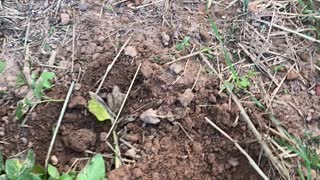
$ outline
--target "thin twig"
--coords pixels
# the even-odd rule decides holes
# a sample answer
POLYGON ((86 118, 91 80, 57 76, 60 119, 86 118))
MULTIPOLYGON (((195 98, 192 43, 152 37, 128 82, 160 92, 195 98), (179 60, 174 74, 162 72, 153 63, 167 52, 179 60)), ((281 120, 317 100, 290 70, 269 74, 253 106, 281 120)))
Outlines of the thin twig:
POLYGON ((69 90, 67 94, 66 98, 61 111, 57 124, 55 128, 51 142, 48 150, 45 162, 45 172, 47 172, 48 165, 50 157, 57 134, 63 118, 64 116, 65 111, 67 107, 67 105, 71 96, 74 86, 74 84, 76 83, 72 82, 69 88, 69 90))
POLYGON ((192 91, 194 89, 199 79, 199 77, 201 73, 202 68, 201 63, 197 74, 196 79, 191 89, 192 91))
POLYGON ((235 145, 244 156, 248 159, 249 163, 257 172, 263 179, 267 180, 269 179, 259 167, 247 152, 232 138, 225 132, 209 119, 206 117, 205 116, 205 120, 217 130, 228 139, 235 144, 235 145))
POLYGON ((205 49, 195 52, 179 58, 173 61, 166 63, 166 65, 169 65, 177 62, 181 60, 189 58, 200 54, 201 53, 202 53, 206 52, 210 50, 210 48, 205 48, 205 49))
POLYGON ((130 7, 133 9, 138 9, 149 6, 155 4, 162 2, 164 0, 158 0, 160 1, 151 2, 153 3, 145 4, 140 6, 134 7, 130 7))
POLYGON ((72 40, 72 61, 71 68, 71 72, 73 72, 74 68, 75 53, 75 35, 76 25, 74 22, 73 27, 73 31, 72 35, 73 33, 72 40))
POLYGON ((273 26, 284 31, 288 31, 287 32, 295 34, 301 37, 311 41, 314 42, 320 43, 320 40, 314 38, 298 32, 294 30, 278 25, 273 23, 273 24, 270 23, 266 21, 254 18, 253 20, 263 23, 269 26, 273 26))
POLYGON ((97 89, 95 93, 98 94, 108 74, 112 68, 116 61, 120 55, 121 53, 124 49, 130 40, 131 40, 132 36, 130 36, 121 48, 117 55, 116 56, 113 60, 111 64, 109 65, 108 66, 106 71, 100 83, 98 88, 97 89))
MULTIPOLYGON (((134 83, 140 69, 141 65, 141 63, 140 63, 135 74, 127 92, 125 98, 122 103, 119 111, 109 131, 105 139, 106 142, 108 138, 116 125, 121 113, 124 106, 128 97, 132 87, 134 83)), ((128 41, 130 39, 129 37, 128 41)), ((119 54, 121 51, 120 49, 120 51, 119 54)))

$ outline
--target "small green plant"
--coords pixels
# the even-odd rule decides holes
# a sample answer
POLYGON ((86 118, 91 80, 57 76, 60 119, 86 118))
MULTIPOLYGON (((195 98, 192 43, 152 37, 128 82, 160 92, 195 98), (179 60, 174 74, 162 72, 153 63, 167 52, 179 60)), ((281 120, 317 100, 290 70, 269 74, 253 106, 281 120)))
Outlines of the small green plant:
POLYGON ((190 38, 191 37, 187 36, 185 37, 184 37, 183 41, 179 43, 176 45, 176 49, 179 51, 181 51, 186 50, 184 49, 190 46, 190 38))
POLYGON ((96 154, 89 162, 86 167, 83 168, 78 174, 74 172, 64 173, 60 173, 57 168, 49 164, 48 169, 48 174, 49 178, 46 178, 44 169, 41 166, 35 165, 35 155, 32 150, 28 150, 25 158, 15 158, 7 159, 4 165, 4 159, 2 154, 0 152, 0 180, 46 180, 44 179, 53 180, 103 180, 105 177, 105 164, 103 158, 101 154, 96 154))
POLYGON ((28 179, 35 180, 41 180, 41 176, 42 176, 41 172, 37 171, 36 172, 35 159, 35 155, 33 151, 29 150, 25 158, 15 158, 7 159, 4 166, 3 156, 4 155, 0 154, 0 179, 17 180, 30 180, 28 179))
POLYGON ((231 57, 226 49, 223 44, 223 41, 220 34, 218 29, 216 25, 212 19, 211 17, 210 20, 210 21, 213 33, 214 33, 220 45, 225 59, 227 64, 229 67, 231 71, 233 79, 235 82, 238 88, 243 89, 245 89, 249 87, 251 83, 250 84, 249 76, 250 75, 248 75, 241 77, 238 76, 237 72, 234 67, 232 63, 231 57))
POLYGON ((50 81, 52 79, 55 77, 55 73, 51 72, 43 72, 40 76, 38 80, 36 80, 36 76, 34 75, 32 75, 32 86, 34 91, 34 95, 39 99, 43 99, 42 98, 44 95, 44 91, 52 88, 52 85, 50 81))
POLYGON ((6 67, 6 62, 1 60, 0 61, 0 74, 2 74, 6 67))
POLYGON ((81 170, 77 176, 77 180, 87 180, 91 179, 98 180, 103 180, 105 176, 105 164, 103 158, 101 154, 96 154, 92 159, 87 165, 84 169, 81 170))
POLYGON ((268 109, 259 101, 253 96, 251 96, 252 101, 256 104, 256 106, 267 114, 269 118, 278 128, 286 137, 284 138, 275 138, 275 141, 280 145, 285 147, 289 150, 296 154, 300 157, 297 161, 298 168, 297 169, 298 175, 299 175, 301 179, 305 179, 305 175, 307 176, 307 180, 311 180, 312 178, 312 172, 311 174, 312 169, 319 171, 320 169, 320 156, 315 147, 318 147, 320 142, 320 136, 312 136, 312 134, 308 133, 305 134, 304 138, 300 139, 292 135, 285 130, 280 124, 280 123, 272 113, 268 111, 268 109), (306 168, 307 172, 306 173, 308 174, 304 174, 302 170, 302 167, 306 168), (316 144, 316 146, 312 145, 316 144))
POLYGON ((48 174, 49 176, 48 180, 71 180, 76 179, 76 173, 72 172, 67 173, 63 173, 61 174, 56 167, 50 164, 48 166, 48 174))
POLYGON ((303 139, 299 139, 297 138, 285 131, 286 137, 292 140, 293 140, 294 144, 290 143, 285 140, 280 140, 279 144, 286 147, 293 152, 298 155, 301 159, 300 162, 298 159, 298 170, 297 168, 298 173, 302 179, 304 179, 304 175, 302 172, 302 166, 306 167, 307 173, 307 180, 311 180, 312 178, 311 174, 312 169, 316 170, 320 170, 320 155, 317 153, 315 147, 314 149, 309 141, 308 143, 308 138, 303 139))
POLYGON ((281 65, 274 66, 273 69, 274 72, 280 72, 284 70, 285 68, 285 66, 280 64, 281 65))
MULTIPOLYGON (((33 91, 33 95, 40 101, 38 102, 32 102, 30 99, 26 98, 25 98, 17 103, 16 113, 16 117, 19 119, 21 119, 22 118, 24 113, 24 109, 28 107, 32 107, 34 104, 41 103, 41 100, 45 99, 49 101, 53 101, 53 100, 45 96, 44 91, 52 88, 52 84, 50 81, 55 77, 55 73, 51 72, 43 72, 38 79, 35 74, 32 74, 31 76, 32 80, 31 81, 31 86, 33 91)), ((18 78, 17 83, 20 85, 22 85, 26 83, 24 78, 22 75, 19 79, 19 75, 18 78)))
POLYGON ((104 180, 106 172, 105 171, 105 164, 103 158, 101 154, 96 154, 84 168, 77 174, 73 172, 67 173, 60 173, 57 168, 49 164, 48 168, 49 180, 104 180))

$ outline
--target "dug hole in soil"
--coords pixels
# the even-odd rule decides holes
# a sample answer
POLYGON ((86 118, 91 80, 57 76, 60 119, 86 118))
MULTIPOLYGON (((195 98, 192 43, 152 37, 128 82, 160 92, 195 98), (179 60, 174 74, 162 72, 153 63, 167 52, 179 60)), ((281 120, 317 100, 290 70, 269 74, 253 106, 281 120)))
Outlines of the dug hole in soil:
MULTIPOLYGON (((205 116, 210 119, 239 143, 259 164, 265 172, 269 171, 270 165, 266 157, 259 158, 261 150, 259 145, 241 118, 237 124, 233 125, 239 113, 236 107, 223 92, 219 92, 220 88, 219 81, 205 70, 203 65, 197 58, 190 58, 170 65, 154 60, 159 58, 165 62, 171 60, 167 54, 175 48, 172 40, 178 28, 174 29, 166 27, 151 17, 145 19, 144 12, 133 10, 124 5, 114 8, 115 13, 111 14, 106 18, 99 19, 97 13, 102 4, 87 2, 91 6, 73 21, 77 22, 76 31, 76 44, 74 64, 75 74, 79 76, 76 87, 64 116, 52 154, 51 162, 58 167, 60 171, 67 172, 77 158, 91 157, 91 152, 104 154, 109 179, 221 179, 260 179, 260 177, 234 145, 205 121, 205 116), (95 91, 99 81, 121 47, 130 35, 131 41, 111 70, 100 92, 100 96, 107 101, 109 95, 118 87, 121 95, 127 91, 139 64, 143 63, 130 93, 116 129, 120 142, 120 150, 125 160, 120 168, 114 169, 114 156, 113 152, 104 140, 111 126, 111 121, 100 122, 88 111, 86 102, 90 99, 89 91, 95 91), (157 114, 151 123, 143 121, 141 114, 146 113, 157 114), (117 33, 116 37, 110 41, 108 36, 109 31, 117 33)), ((38 163, 43 165, 46 157, 52 134, 61 110, 63 102, 40 103, 31 113, 25 127, 20 127, 19 121, 14 123, 14 106, 1 105, 0 114, 2 118, 1 127, 4 131, 0 148, 7 158, 29 148, 34 149, 38 163)), ((193 35, 197 30, 191 28, 194 23, 203 26, 202 38, 201 43, 205 44, 212 39, 208 34, 211 30, 205 15, 205 4, 196 5, 204 13, 190 17, 186 11, 182 11, 184 4, 176 3, 173 8, 180 10, 176 12, 180 17, 185 17, 190 20, 181 24, 182 28, 180 33, 193 35)), ((64 99, 72 79, 78 76, 68 74, 63 70, 56 69, 57 77, 54 88, 45 95, 55 99, 64 99)), ((72 55, 71 42, 65 47, 58 49, 57 63, 69 59, 72 55)), ((87 161, 80 162, 77 166, 76 170, 83 168, 87 161)), ((72 39, 73 33, 67 32, 67 38, 72 39)), ((183 56, 182 52, 178 52, 177 56, 183 56)), ((113 142, 112 138, 108 138, 109 142, 113 142)))

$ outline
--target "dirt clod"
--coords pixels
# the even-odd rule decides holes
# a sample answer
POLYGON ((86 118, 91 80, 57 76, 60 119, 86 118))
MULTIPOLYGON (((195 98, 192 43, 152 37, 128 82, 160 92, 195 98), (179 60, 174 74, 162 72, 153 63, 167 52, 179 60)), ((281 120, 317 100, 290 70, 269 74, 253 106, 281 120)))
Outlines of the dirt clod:
POLYGON ((171 72, 174 74, 179 74, 183 69, 182 65, 174 63, 175 64, 170 65, 170 67, 169 67, 171 72))
POLYGON ((318 96, 320 96, 320 85, 316 85, 315 90, 316 93, 314 93, 318 96))
POLYGON ((298 72, 294 71, 296 70, 291 70, 288 74, 286 78, 288 80, 294 80, 298 78, 299 77, 298 72))
POLYGON ((96 140, 96 134, 90 130, 88 129, 80 129, 78 130, 73 132, 68 135, 66 139, 65 137, 65 142, 67 146, 68 147, 75 151, 79 152, 83 152, 88 149, 91 145, 95 144, 96 140))
POLYGON ((125 94, 120 92, 120 90, 118 86, 114 86, 112 92, 107 95, 107 101, 109 106, 113 112, 116 112, 120 107, 122 103, 125 98, 125 94))
POLYGON ((150 108, 150 109, 147 110, 140 115, 140 121, 141 119, 144 123, 149 124, 157 124, 161 121, 160 120, 157 116, 157 110, 154 110, 150 108))
POLYGON ((73 108, 77 108, 86 107, 87 105, 86 99, 84 97, 80 96, 77 96, 73 97, 68 105, 68 108, 72 109, 73 108))
POLYGON ((179 95, 179 98, 178 98, 183 107, 187 107, 191 102, 193 100, 195 95, 193 94, 191 89, 186 89, 184 93, 179 95))
POLYGON ((144 173, 143 172, 140 168, 135 168, 135 170, 134 168, 132 172, 135 177, 138 178, 142 177, 144 173))
POLYGON ((108 133, 106 132, 101 132, 100 135, 100 141, 103 142, 105 141, 108 133))

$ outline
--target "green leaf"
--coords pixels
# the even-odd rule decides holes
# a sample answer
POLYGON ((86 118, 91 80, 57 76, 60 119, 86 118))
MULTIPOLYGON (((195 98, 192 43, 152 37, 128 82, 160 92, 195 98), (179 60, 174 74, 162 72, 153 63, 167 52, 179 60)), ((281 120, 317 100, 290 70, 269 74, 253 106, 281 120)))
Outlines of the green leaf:
POLYGON ((48 89, 50 89, 52 86, 51 82, 49 81, 55 77, 55 73, 51 72, 45 72, 41 74, 42 84, 42 86, 48 89))
POLYGON ((103 180, 105 177, 105 164, 103 158, 101 154, 96 154, 84 169, 81 170, 76 179, 79 180, 103 180))
POLYGON ((184 37, 184 38, 182 42, 177 44, 176 47, 177 50, 182 51, 187 47, 190 46, 190 42, 188 41, 190 41, 190 37, 188 36, 184 37))
POLYGON ((35 165, 32 170, 31 172, 36 175, 37 175, 41 176, 45 174, 44 168, 43 167, 39 165, 35 165))
POLYGON ((17 75, 16 84, 19 88, 20 87, 27 84, 27 83, 24 76, 21 74, 19 74, 17 75))
POLYGON ((0 74, 5 70, 6 66, 6 62, 4 61, 0 61, 0 74))
POLYGON ((73 180, 73 177, 67 174, 63 174, 60 178, 59 180, 73 180))
POLYGON ((108 119, 111 119, 111 117, 107 109, 105 104, 102 99, 97 96, 96 94, 92 93, 90 93, 91 97, 91 101, 90 99, 88 103, 88 108, 91 113, 94 114, 99 121, 104 121, 108 119))
POLYGON ((3 162, 4 162, 3 155, 0 151, 0 174, 5 170, 3 162))
POLYGON ((263 110, 265 110, 266 109, 260 101, 253 96, 251 96, 252 101, 254 102, 256 106, 263 110))
POLYGON ((41 180, 41 178, 39 176, 32 173, 27 173, 18 178, 18 180, 41 180))
POLYGON ((53 166, 50 164, 48 166, 48 173, 50 176, 51 177, 54 179, 58 179, 57 180, 60 178, 60 174, 57 168, 53 166))
POLYGON ((16 116, 18 119, 19 121, 21 119, 24 113, 23 112, 23 103, 22 102, 18 102, 15 114, 16 114, 16 116))
POLYGON ((35 161, 35 156, 33 151, 32 150, 28 150, 26 159, 24 160, 20 160, 16 158, 7 160, 6 163, 6 173, 9 179, 28 179, 27 175, 26 174, 31 171, 34 165, 35 161))
POLYGON ((231 83, 227 81, 223 84, 222 85, 220 88, 222 91, 226 89, 227 88, 231 90, 229 91, 233 91, 234 87, 235 86, 231 83))
POLYGON ((245 89, 249 87, 250 86, 250 82, 248 78, 244 77, 243 77, 239 78, 239 79, 238 83, 237 83, 240 88, 245 89))

